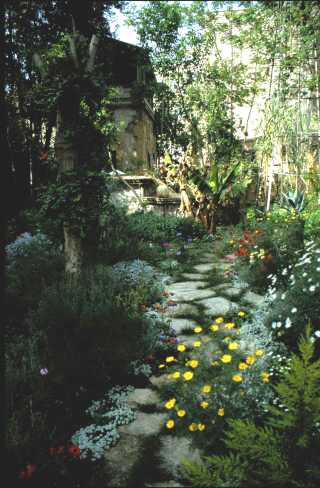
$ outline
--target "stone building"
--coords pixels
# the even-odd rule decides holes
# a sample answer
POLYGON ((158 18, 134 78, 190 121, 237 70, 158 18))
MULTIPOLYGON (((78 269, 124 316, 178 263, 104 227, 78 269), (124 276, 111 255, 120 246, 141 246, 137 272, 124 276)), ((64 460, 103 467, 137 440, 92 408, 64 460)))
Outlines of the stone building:
POLYGON ((145 50, 137 46, 113 39, 108 39, 108 47, 104 49, 109 72, 113 74, 110 83, 115 87, 117 93, 111 104, 114 119, 119 130, 117 141, 112 148, 112 162, 114 167, 120 174, 113 177, 119 181, 120 190, 113 192, 112 200, 127 204, 131 212, 136 211, 143 206, 147 209, 164 215, 176 213, 180 203, 180 196, 166 188, 164 192, 163 186, 151 175, 152 170, 156 165, 156 142, 154 126, 153 97, 152 86, 155 78, 149 58, 145 50))
POLYGON ((109 39, 106 54, 109 67, 112 77, 111 83, 116 88, 116 95, 112 102, 111 107, 116 124, 119 132, 117 140, 112 149, 112 160, 115 168, 128 174, 143 174, 145 169, 151 169, 156 163, 156 143, 154 129, 154 116, 152 98, 152 83, 155 79, 149 58, 145 50, 137 46, 113 39, 109 39))

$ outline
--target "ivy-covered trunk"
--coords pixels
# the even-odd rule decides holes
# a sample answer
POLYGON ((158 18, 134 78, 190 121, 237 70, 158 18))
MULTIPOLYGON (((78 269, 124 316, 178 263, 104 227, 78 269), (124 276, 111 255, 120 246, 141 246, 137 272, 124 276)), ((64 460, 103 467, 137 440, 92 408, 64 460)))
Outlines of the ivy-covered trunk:
MULTIPOLYGON (((70 171, 77 169, 79 163, 77 150, 75 142, 75 134, 77 133, 80 107, 80 99, 76 89, 72 90, 72 86, 66 91, 65 96, 61 97, 60 104, 57 114, 57 130, 55 151, 61 177, 63 180, 63 172, 70 171), (67 94, 72 95, 69 100, 66 99, 67 94)), ((65 271, 69 273, 80 273, 83 259, 83 247, 82 240, 79 234, 69 224, 66 220, 63 224, 64 238, 65 271)))

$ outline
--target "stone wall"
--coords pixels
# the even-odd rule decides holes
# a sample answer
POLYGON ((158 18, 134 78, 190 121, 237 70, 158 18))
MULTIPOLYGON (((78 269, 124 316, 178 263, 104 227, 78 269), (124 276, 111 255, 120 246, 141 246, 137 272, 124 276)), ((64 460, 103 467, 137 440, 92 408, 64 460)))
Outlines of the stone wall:
POLYGON ((151 107, 145 98, 139 104, 134 102, 131 97, 130 89, 122 89, 119 90, 119 95, 112 106, 113 116, 119 131, 118 139, 113 148, 115 155, 115 163, 116 169, 133 174, 143 174, 144 170, 152 168, 155 164, 156 156, 156 143, 154 131, 154 115, 151 107))

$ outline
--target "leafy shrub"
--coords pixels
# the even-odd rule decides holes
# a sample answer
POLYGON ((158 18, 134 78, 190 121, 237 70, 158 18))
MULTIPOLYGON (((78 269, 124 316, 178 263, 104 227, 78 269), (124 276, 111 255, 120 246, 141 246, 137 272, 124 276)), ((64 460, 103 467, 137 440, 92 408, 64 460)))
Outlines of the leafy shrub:
POLYGON ((24 233, 6 247, 7 255, 8 288, 7 297, 7 305, 8 325, 7 330, 15 333, 20 330, 28 310, 37 306, 43 288, 56 280, 63 273, 63 258, 61 254, 50 240, 44 235, 40 233, 33 235, 29 233, 24 233))
POLYGON ((63 281, 47 289, 43 295, 37 312, 32 316, 38 330, 44 331, 43 360, 59 383, 79 385, 92 383, 92 378, 98 381, 105 379, 106 375, 120 379, 126 374, 129 363, 134 360, 143 358, 152 351, 157 337, 162 331, 158 326, 159 322, 151 321, 144 311, 155 295, 141 278, 130 285, 124 286, 122 280, 109 268, 99 266, 91 271, 84 272, 80 277, 66 276, 63 281))
POLYGON ((310 321, 313 326, 318 329, 320 328, 320 249, 311 241, 305 245, 305 251, 302 251, 297 254, 299 257, 295 263, 282 270, 282 276, 287 281, 279 280, 277 276, 270 276, 269 278, 273 287, 269 291, 272 297, 272 305, 266 320, 269 329, 273 331, 278 338, 286 343, 289 347, 293 347, 301 333, 302 324, 310 321))
POLYGON ((128 232, 130 236, 135 236, 139 239, 160 243, 174 239, 178 237, 203 237, 206 233, 205 228, 200 224, 191 218, 186 218, 171 216, 164 217, 152 212, 142 213, 140 212, 129 215, 129 219, 128 232))
POLYGON ((158 275, 155 269, 145 261, 137 259, 132 261, 122 261, 116 264, 112 267, 114 279, 118 282, 121 287, 126 286, 136 288, 142 284, 149 289, 150 296, 149 300, 154 301, 159 300, 163 291, 163 285, 157 281, 158 275))
POLYGON ((256 486, 280 486, 317 487, 320 479, 319 461, 320 435, 320 402, 318 394, 318 387, 320 379, 320 360, 312 361, 314 354, 314 346, 311 336, 310 328, 307 328, 306 336, 300 339, 298 347, 300 355, 292 355, 290 369, 284 373, 282 379, 274 388, 279 398, 279 406, 270 406, 268 418, 262 426, 258 426, 251 420, 232 419, 228 422, 229 428, 225 433, 224 443, 230 451, 226 456, 210 456, 201 464, 188 461, 184 463, 185 475, 195 486, 233 486, 230 482, 235 482, 239 485, 256 486))
POLYGON ((183 343, 176 346, 180 352, 167 357, 159 367, 164 371, 169 367, 169 374, 173 381, 163 387, 163 392, 166 400, 165 407, 170 411, 173 424, 167 424, 168 429, 173 429, 185 433, 191 432, 197 442, 208 447, 216 444, 227 419, 232 417, 249 418, 253 415, 262 418, 265 414, 266 406, 272 397, 272 393, 269 384, 268 359, 268 350, 260 350, 251 345, 249 350, 246 344, 242 345, 238 338, 239 329, 234 322, 218 317, 208 329, 197 326, 194 330, 197 335, 189 352, 183 343))
POLYGON ((277 218, 272 214, 268 215, 264 221, 260 221, 259 225, 243 232, 242 238, 234 243, 233 249, 238 257, 236 264, 237 270, 242 280, 247 281, 254 289, 265 291, 268 286, 268 281, 267 276, 272 273, 281 279, 283 269, 290 265, 294 262, 297 251, 303 248, 303 243, 301 239, 303 224, 300 219, 293 215, 289 216, 285 216, 280 212, 276 212, 277 218))

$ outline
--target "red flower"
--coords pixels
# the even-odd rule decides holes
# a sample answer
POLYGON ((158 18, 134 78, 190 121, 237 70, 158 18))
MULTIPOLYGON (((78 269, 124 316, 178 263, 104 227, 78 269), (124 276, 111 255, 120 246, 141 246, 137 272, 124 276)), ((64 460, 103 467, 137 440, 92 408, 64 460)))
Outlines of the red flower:
POLYGON ((248 251, 246 247, 241 246, 235 254, 238 256, 246 256, 248 255, 248 251))
POLYGON ((27 464, 25 468, 25 469, 20 472, 19 477, 21 479, 27 479, 31 478, 34 473, 35 472, 37 468, 35 464, 27 464))
POLYGON ((73 444, 68 447, 68 451, 71 455, 75 457, 79 457, 80 455, 80 450, 79 446, 75 445, 74 446, 73 444))

